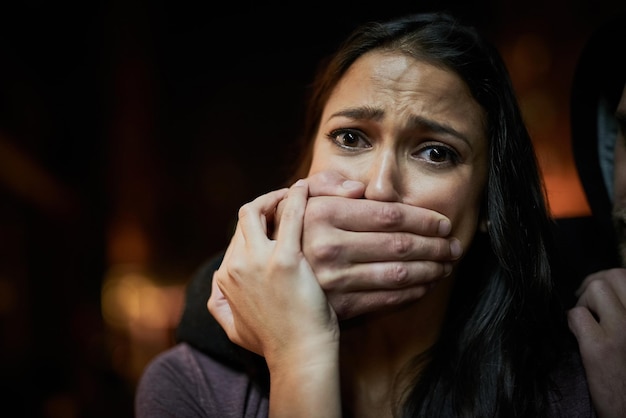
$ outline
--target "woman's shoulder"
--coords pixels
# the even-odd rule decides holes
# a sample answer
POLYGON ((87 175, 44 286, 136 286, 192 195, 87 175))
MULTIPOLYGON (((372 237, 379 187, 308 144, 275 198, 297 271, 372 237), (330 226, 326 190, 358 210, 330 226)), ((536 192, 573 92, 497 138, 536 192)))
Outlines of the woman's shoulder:
POLYGON ((597 416, 591 400, 587 381, 580 354, 577 350, 571 350, 562 357, 552 375, 552 380, 554 384, 554 388, 551 392, 551 404, 552 416, 557 417, 569 417, 594 418, 597 416))
POLYGON ((233 369, 184 343, 180 343, 155 357, 146 367, 138 384, 135 399, 135 410, 137 418, 178 416, 193 417, 268 417, 268 399, 245 372, 233 369))

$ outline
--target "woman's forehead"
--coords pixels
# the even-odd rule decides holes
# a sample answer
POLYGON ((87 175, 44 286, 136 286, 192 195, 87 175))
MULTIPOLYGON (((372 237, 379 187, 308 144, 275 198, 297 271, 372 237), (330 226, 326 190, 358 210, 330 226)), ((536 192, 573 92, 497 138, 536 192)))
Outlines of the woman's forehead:
POLYGON ((328 120, 332 115, 350 108, 370 108, 372 114, 378 114, 382 117, 404 115, 407 121, 416 117, 428 118, 454 126, 473 135, 485 135, 485 111, 472 96, 468 86, 455 72, 409 56, 404 53, 374 50, 365 54, 353 63, 343 76, 329 97, 322 116, 322 123, 328 120))

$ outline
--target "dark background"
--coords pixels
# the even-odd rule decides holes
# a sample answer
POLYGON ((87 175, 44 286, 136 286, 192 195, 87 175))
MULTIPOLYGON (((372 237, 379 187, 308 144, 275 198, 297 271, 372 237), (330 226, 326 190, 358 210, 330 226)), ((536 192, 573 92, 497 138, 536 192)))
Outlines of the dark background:
POLYGON ((576 59, 586 37, 597 24, 626 8, 622 1, 473 1, 423 2, 415 1, 292 3, 287 6, 268 3, 111 1, 4 2, 0 9, 0 412, 6 417, 131 417, 134 387, 144 365, 156 354, 171 345, 185 284, 203 260, 226 245, 238 206, 262 193, 282 185, 298 131, 305 92, 317 64, 359 22, 442 6, 463 14, 493 40, 507 61, 542 162, 556 217, 584 215, 588 209, 572 166, 569 148, 568 91, 576 59))

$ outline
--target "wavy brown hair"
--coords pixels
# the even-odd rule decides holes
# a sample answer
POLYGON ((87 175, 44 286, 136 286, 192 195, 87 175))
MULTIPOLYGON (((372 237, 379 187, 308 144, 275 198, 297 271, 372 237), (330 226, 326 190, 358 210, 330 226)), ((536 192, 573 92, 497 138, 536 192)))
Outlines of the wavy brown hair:
POLYGON ((483 210, 489 220, 488 232, 477 236, 460 266, 447 318, 439 342, 425 355, 416 359, 416 367, 423 368, 415 383, 398 403, 398 414, 407 417, 540 417, 548 415, 551 370, 557 362, 558 347, 568 336, 561 307, 554 291, 551 262, 554 247, 544 190, 530 137, 523 121, 507 70, 497 50, 471 27, 444 13, 425 13, 380 23, 367 23, 354 31, 320 70, 311 90, 300 148, 302 152, 293 178, 305 177, 310 166, 313 143, 324 107, 334 88, 352 64, 362 55, 373 50, 400 52, 454 72, 464 80, 474 98, 486 112, 490 159, 483 210))

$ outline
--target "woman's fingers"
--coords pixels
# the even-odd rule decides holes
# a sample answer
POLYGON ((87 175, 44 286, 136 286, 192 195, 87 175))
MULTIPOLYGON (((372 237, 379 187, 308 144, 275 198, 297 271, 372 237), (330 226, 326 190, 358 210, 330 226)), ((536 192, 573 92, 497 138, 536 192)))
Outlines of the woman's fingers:
POLYGON ((281 226, 276 234, 277 246, 276 253, 284 252, 291 255, 301 252, 301 242, 304 217, 307 202, 308 192, 308 186, 305 180, 298 180, 289 190, 287 199, 285 203, 281 217, 282 219, 281 226))
POLYGON ((252 201, 244 205, 239 209, 238 218, 238 226, 240 226, 245 240, 252 245, 262 245, 268 241, 268 232, 267 219, 272 218, 279 202, 286 196, 288 189, 284 188, 279 190, 273 191, 258 197, 252 201))
POLYGON ((214 275, 213 293, 207 304, 209 310, 216 318, 232 341, 256 353, 275 358, 298 344, 307 345, 322 338, 334 341, 326 335, 335 335, 336 322, 316 278, 301 251, 302 228, 308 195, 307 181, 299 181, 289 189, 273 192, 259 197, 241 208, 238 224, 221 266, 214 275), (280 201, 284 201, 283 221, 274 241, 267 237, 267 219, 273 212, 280 201), (303 328, 301 323, 309 323, 308 327, 303 328))

